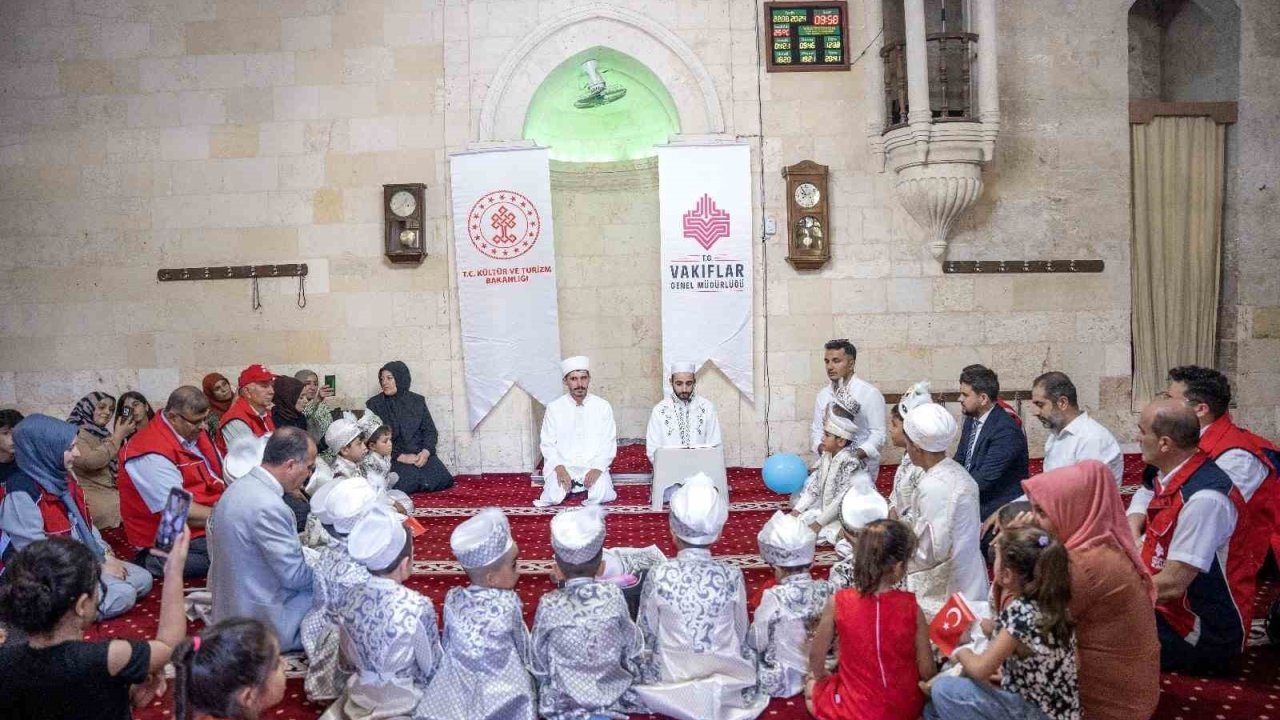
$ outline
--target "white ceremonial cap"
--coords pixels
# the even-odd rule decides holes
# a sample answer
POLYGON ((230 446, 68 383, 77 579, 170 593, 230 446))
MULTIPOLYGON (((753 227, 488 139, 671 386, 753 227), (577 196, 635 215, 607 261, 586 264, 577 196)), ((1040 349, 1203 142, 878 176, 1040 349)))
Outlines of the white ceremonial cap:
MULTIPOLYGON (((310 506, 311 512, 321 524, 332 524, 332 520, 328 514, 327 504, 327 496, 339 483, 332 481, 332 472, 326 463, 317 461, 316 471, 312 477, 313 481, 320 472, 322 467, 327 474, 330 481, 321 483, 310 494, 310 506)), ((312 481, 308 480, 308 487, 312 481)))
POLYGON ((728 516, 727 502, 711 479, 705 473, 699 473, 687 479, 673 494, 670 501, 669 524, 675 535, 686 542, 697 545, 709 545, 718 539, 728 516))
POLYGON ((852 442, 857 430, 856 424, 852 421, 829 412, 826 420, 824 424, 824 431, 833 435, 852 442))
POLYGON ((921 380, 913 385, 907 392, 902 395, 898 405, 899 414, 905 419, 906 415, 912 410, 922 405, 932 403, 930 383, 928 380, 921 380))
POLYGON ((904 430, 909 439, 924 450, 930 452, 943 452, 947 450, 957 430, 955 419, 942 405, 932 403, 922 405, 912 410, 904 419, 904 430))
POLYGON ((356 422, 345 417, 341 417, 331 422, 325 433, 324 439, 328 446, 336 452, 344 448, 361 434, 361 430, 356 422))
POLYGON ((482 568, 493 563, 505 555, 513 545, 509 524, 501 510, 495 507, 486 507, 456 527, 451 534, 450 541, 451 549, 464 569, 482 568))
POLYGON ((588 356, 574 356, 564 359, 561 363, 562 377, 576 371, 590 371, 590 362, 588 356))
POLYGON ((330 465, 322 460, 317 460, 315 469, 304 485, 304 491, 313 498, 312 505, 315 506, 314 498, 318 495, 320 490, 325 487, 333 484, 334 477, 332 469, 330 465))
POLYGON ((800 517, 778 510, 763 527, 757 536, 760 553, 765 562, 776 567, 795 567, 813 563, 817 535, 800 517))
POLYGON ((570 564, 582 564, 590 561, 600 553, 603 547, 605 536, 604 511, 600 506, 588 506, 578 509, 559 513, 553 517, 550 524, 551 542, 556 558, 570 564))
POLYGON ((851 416, 857 416, 861 411, 861 403, 854 397, 852 382, 841 381, 838 385, 833 394, 833 403, 840 406, 844 410, 851 416))
POLYGON ((366 479, 357 476, 334 481, 334 486, 327 494, 325 502, 325 513, 331 526, 340 534, 347 535, 362 517, 378 504, 379 494, 366 479))
POLYGON ((692 362, 676 362, 671 365, 671 374, 684 373, 696 374, 697 370, 697 364, 692 362))
POLYGON ((248 437, 235 440, 230 443, 223 461, 224 472, 229 482, 237 480, 243 477, 253 469, 261 464, 269 434, 259 437, 248 437))
POLYGON ((381 419, 373 412, 367 411, 357 421, 352 413, 348 411, 343 414, 344 418, 355 422, 361 433, 367 437, 373 433, 382 423, 381 419))
POLYGON ((848 532, 861 531, 868 523, 888 518, 888 503, 880 494, 873 492, 868 493, 851 490, 846 493, 841 502, 840 513, 841 524, 848 532))
POLYGON ((401 520, 388 510, 381 507, 375 507, 365 514, 352 528, 347 539, 347 548, 352 559, 360 563, 370 570, 376 572, 387 570, 402 552, 407 539, 407 532, 401 520))

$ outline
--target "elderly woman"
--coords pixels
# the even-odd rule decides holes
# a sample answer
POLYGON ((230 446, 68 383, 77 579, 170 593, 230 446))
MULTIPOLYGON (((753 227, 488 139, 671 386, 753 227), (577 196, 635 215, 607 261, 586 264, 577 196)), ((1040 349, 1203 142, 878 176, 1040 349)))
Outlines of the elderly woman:
POLYGON ((144 568, 118 560, 92 523, 92 517, 83 492, 70 470, 80 453, 76 427, 46 415, 33 415, 24 419, 14 431, 14 444, 18 468, 6 482, 7 493, 0 507, 0 523, 11 542, 5 553, 21 550, 31 543, 51 537, 68 537, 85 545, 102 564, 101 587, 98 610, 103 620, 117 616, 128 610, 152 588, 152 577, 144 568))
POLYGON ((1160 652, 1154 611, 1155 589, 1132 538, 1119 493, 1109 468, 1094 459, 1035 476, 1022 483, 1039 525, 1059 539, 1069 551, 1071 592, 1070 613, 1076 623, 1080 700, 1084 718, 1091 720, 1140 720, 1152 716, 1158 702, 1160 652))
POLYGON ((323 440, 329 425, 334 420, 334 414, 330 407, 325 403, 326 399, 333 397, 335 391, 330 386, 320 384, 320 378, 314 370, 305 369, 294 374, 293 378, 303 383, 303 389, 302 396, 305 402, 302 412, 306 419, 308 432, 319 445, 323 440))
POLYGON ((96 526, 101 529, 114 528, 121 524, 120 501, 116 482, 118 453, 125 440, 135 431, 136 427, 133 417, 118 418, 113 429, 107 429, 116 405, 116 398, 105 393, 93 392, 80 399, 66 421, 78 428, 77 443, 79 451, 72 468, 83 491, 96 526))
POLYGON ((379 369, 379 381, 382 393, 369 398, 366 404, 367 408, 378 415, 392 431, 392 471, 399 476, 394 489, 406 493, 439 491, 452 486, 453 478, 436 453, 438 433, 423 396, 410 391, 411 376, 408 367, 401 361, 392 361, 379 369))

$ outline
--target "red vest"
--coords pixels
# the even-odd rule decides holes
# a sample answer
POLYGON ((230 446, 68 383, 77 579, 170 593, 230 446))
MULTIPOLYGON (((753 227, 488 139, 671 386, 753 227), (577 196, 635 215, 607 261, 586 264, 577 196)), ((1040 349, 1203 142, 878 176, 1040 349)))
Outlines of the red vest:
MULTIPOLYGON (((23 474, 11 476, 10 481, 11 487, 7 488, 8 494, 26 492, 35 502, 41 514, 45 534, 50 537, 71 537, 72 525, 66 507, 58 496, 48 493, 31 478, 23 474)), ((74 476, 69 474, 67 478, 68 490, 86 524, 92 527, 93 523, 82 490, 74 476)))
POLYGON ((1193 644, 1245 643, 1249 620, 1245 608, 1252 604, 1256 569, 1249 568, 1251 560, 1243 550, 1242 522, 1246 516, 1245 504, 1238 490, 1204 451, 1197 451, 1173 476, 1155 483, 1155 495, 1147 509, 1148 520, 1141 550, 1143 560, 1153 577, 1163 569, 1185 502, 1197 491, 1208 489, 1224 492, 1237 510, 1237 527, 1229 541, 1226 567, 1222 567, 1216 557, 1208 571, 1200 573, 1180 598, 1158 605, 1156 610, 1178 634, 1193 644))
POLYGON ((259 416, 249 403, 242 397, 238 396, 228 410, 220 417, 214 442, 220 457, 224 457, 227 451, 226 444, 221 431, 230 420, 239 420, 246 423, 256 437, 260 437, 274 431, 276 427, 269 411, 265 416, 259 416))
MULTIPOLYGON (((134 435, 120 452, 117 481, 120 498, 120 508, 126 536, 130 544, 139 548, 147 548, 153 545, 161 516, 161 512, 152 512, 143 499, 129 473, 126 465, 129 460, 149 454, 160 455, 175 465, 181 474, 183 488, 192 494, 194 503, 211 507, 217 502, 225 488, 221 475, 222 471, 218 456, 207 433, 202 429, 195 444, 204 458, 184 446, 164 417, 158 416, 134 435)), ((201 537, 205 532, 204 528, 191 528, 192 538, 201 537)))

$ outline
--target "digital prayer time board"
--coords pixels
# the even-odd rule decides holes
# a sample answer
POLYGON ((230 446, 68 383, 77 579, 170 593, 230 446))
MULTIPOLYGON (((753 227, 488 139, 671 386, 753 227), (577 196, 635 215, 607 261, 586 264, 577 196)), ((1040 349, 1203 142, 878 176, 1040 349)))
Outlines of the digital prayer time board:
POLYGON ((796 71, 849 70, 847 42, 847 2, 796 3, 792 2, 765 2, 765 22, 767 71, 796 71))

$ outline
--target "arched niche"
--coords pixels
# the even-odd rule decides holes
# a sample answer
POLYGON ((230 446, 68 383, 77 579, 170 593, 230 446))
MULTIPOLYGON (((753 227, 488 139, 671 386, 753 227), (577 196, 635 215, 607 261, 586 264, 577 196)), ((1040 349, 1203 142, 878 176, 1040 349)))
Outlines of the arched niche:
POLYGON ((710 75, 689 46, 671 31, 646 16, 618 6, 597 4, 568 11, 533 30, 507 56, 492 78, 482 104, 478 140, 485 143, 518 141, 524 138, 525 119, 535 94, 544 81, 565 62, 590 50, 603 46, 635 59, 662 81, 678 116, 681 135, 718 135, 724 132, 725 124, 722 107, 710 75))

